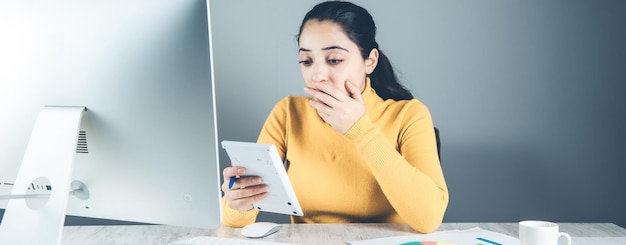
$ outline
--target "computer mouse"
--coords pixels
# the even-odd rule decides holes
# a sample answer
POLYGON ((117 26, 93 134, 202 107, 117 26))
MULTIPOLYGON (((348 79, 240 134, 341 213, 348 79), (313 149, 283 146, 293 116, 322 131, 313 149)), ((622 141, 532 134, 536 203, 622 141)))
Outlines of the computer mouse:
POLYGON ((281 227, 280 225, 275 223, 269 222, 255 222, 257 223, 252 223, 247 225, 242 228, 241 233, 243 236, 251 238, 259 238, 264 237, 273 233, 277 232, 281 227))

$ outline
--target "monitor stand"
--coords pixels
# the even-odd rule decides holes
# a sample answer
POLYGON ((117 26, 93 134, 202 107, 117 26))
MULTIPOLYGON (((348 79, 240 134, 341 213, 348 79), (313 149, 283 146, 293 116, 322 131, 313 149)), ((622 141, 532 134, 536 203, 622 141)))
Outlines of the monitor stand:
POLYGON ((39 113, 32 131, 28 145, 13 188, 11 196, 18 198, 9 200, 0 227, 0 242, 10 244, 60 244, 68 202, 74 158, 81 121, 85 107, 58 107, 46 106, 39 113), (38 197, 38 192, 43 194, 39 194, 40 199, 32 199, 28 197, 38 197))

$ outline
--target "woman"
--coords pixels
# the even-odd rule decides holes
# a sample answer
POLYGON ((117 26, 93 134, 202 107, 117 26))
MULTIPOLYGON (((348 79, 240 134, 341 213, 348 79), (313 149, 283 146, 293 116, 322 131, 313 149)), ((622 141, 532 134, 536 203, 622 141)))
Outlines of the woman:
MULTIPOLYGON (((288 173, 304 213, 302 217, 292 216, 293 223, 319 223, 382 222, 407 223, 416 231, 426 233, 436 230, 440 225, 448 203, 448 192, 438 158, 432 120, 428 109, 398 82, 389 61, 380 50, 375 40, 376 28, 372 17, 365 9, 348 2, 331 1, 317 4, 303 19, 298 37, 301 71, 305 84, 304 90, 310 97, 288 96, 276 104, 261 130, 257 143, 276 144, 282 158, 289 160, 288 173)), ((245 168, 229 167, 223 171, 225 181, 233 176, 241 176, 229 190, 227 180, 223 185, 223 225, 240 227, 255 221, 258 212, 251 204, 266 197, 268 188, 259 177, 245 176, 245 168)))

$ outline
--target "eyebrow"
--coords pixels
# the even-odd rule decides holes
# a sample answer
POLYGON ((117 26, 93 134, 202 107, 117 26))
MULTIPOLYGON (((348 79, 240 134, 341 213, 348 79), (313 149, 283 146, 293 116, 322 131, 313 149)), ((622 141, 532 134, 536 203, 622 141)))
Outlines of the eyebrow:
MULTIPOLYGON (((340 46, 331 46, 323 48, 322 47, 322 51, 325 51, 337 49, 345 51, 349 53, 351 53, 347 49, 340 46)), ((312 51, 310 49, 300 48, 299 47, 299 52, 308 52, 312 51)))

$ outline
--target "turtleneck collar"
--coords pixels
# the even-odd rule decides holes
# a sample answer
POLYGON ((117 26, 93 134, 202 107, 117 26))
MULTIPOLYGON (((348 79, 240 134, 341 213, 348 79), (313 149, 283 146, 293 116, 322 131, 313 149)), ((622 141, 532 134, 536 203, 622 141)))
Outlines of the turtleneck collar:
POLYGON ((366 82, 364 91, 362 93, 362 97, 364 101, 366 109, 366 111, 370 112, 374 107, 377 103, 379 103, 383 101, 377 94, 375 90, 371 87, 371 81, 369 77, 366 77, 366 82))

